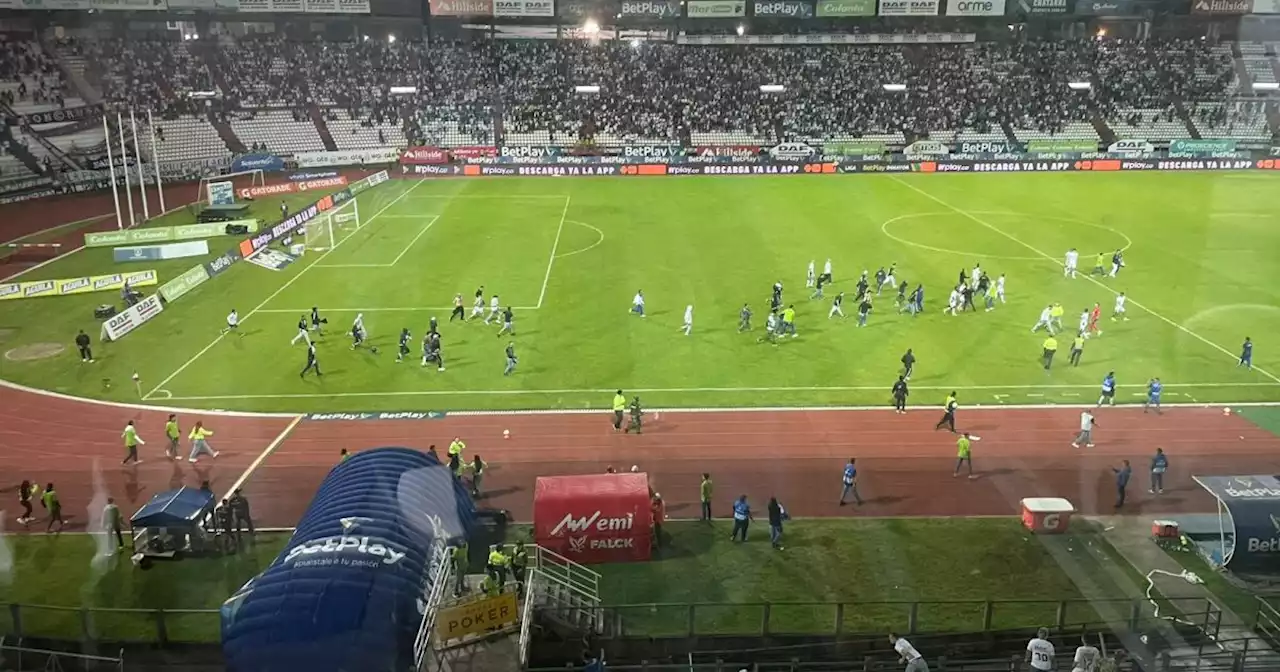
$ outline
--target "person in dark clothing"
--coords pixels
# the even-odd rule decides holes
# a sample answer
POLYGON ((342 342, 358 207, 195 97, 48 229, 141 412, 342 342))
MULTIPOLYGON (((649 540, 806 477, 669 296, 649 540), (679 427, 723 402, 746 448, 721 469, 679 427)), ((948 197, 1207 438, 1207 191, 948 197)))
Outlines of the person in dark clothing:
POLYGON ((90 337, 81 329, 75 338, 75 342, 83 363, 92 363, 95 361, 92 354, 90 337))
POLYGON ((745 543, 752 516, 746 495, 741 495, 733 506, 733 517, 734 521, 731 536, 731 541, 737 541, 740 539, 745 543))
POLYGON ((961 287, 962 304, 961 309, 962 312, 967 309, 973 309, 976 313, 976 307, 973 302, 973 290, 968 284, 961 287))
POLYGON ((947 427, 952 433, 956 433, 955 422, 955 414, 958 404, 955 391, 952 391, 945 402, 944 411, 944 415, 935 426, 935 430, 947 427))
POLYGON ((629 423, 624 430, 624 433, 630 433, 633 429, 637 434, 641 434, 643 412, 639 397, 635 396, 629 407, 629 411, 630 419, 629 423))
POLYGON ((1122 508, 1126 500, 1126 491, 1131 475, 1131 469, 1129 460, 1123 460, 1120 468, 1111 468, 1116 477, 1117 499, 1115 505, 1116 509, 1122 508))
POLYGON ((786 517, 785 510, 774 496, 768 501, 767 509, 770 527, 770 534, 771 544, 773 548, 780 551, 785 549, 781 542, 783 531, 783 522, 786 517))
POLYGON ((916 359, 913 353, 913 350, 909 348, 902 357, 901 361, 904 367, 902 377, 903 380, 908 381, 910 380, 914 370, 914 366, 916 359))
POLYGON ((907 397, 909 393, 908 387, 904 376, 899 376, 897 381, 893 385, 891 392, 894 399, 895 412, 901 414, 905 414, 906 410, 905 406, 907 397))
POLYGON ((23 514, 16 520, 24 525, 29 525, 33 518, 33 508, 31 502, 33 491, 35 487, 32 482, 28 480, 24 480, 20 485, 19 490, 19 501, 20 505, 23 509, 23 514))
POLYGON ((251 516, 249 503, 243 494, 242 489, 237 488, 229 499, 229 503, 231 507, 234 520, 235 532, 238 540, 242 530, 247 531, 251 544, 254 538, 255 530, 251 516))
POLYGON ((220 541, 219 546, 223 553, 230 554, 235 552, 236 546, 233 535, 234 525, 234 515, 228 499, 224 498, 215 511, 215 517, 217 521, 217 536, 220 541))

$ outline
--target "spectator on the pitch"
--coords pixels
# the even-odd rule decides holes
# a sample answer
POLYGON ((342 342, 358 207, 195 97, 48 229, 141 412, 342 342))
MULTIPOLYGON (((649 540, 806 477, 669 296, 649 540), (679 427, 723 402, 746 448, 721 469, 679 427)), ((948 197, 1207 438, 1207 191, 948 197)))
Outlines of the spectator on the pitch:
POLYGON ((241 531, 247 532, 251 543, 254 541, 255 529, 250 510, 250 505, 243 493, 241 488, 236 488, 228 500, 232 510, 236 537, 239 543, 241 531))
POLYGON ((95 361, 92 354, 90 337, 81 329, 75 338, 75 343, 79 352, 82 362, 91 363, 95 361))

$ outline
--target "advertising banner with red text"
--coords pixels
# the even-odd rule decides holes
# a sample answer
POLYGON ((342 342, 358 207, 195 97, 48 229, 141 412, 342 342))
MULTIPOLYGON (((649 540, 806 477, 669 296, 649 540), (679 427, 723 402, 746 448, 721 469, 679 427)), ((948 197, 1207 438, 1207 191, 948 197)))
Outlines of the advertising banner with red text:
POLYGON ((347 178, 342 176, 326 178, 255 186, 238 189, 237 193, 241 199, 255 199, 267 196, 273 196, 341 187, 347 186, 347 178))
POLYGON ((419 147, 411 147, 405 150, 400 159, 401 165, 420 165, 441 164, 449 162, 449 155, 446 150, 436 147, 421 146, 419 147))

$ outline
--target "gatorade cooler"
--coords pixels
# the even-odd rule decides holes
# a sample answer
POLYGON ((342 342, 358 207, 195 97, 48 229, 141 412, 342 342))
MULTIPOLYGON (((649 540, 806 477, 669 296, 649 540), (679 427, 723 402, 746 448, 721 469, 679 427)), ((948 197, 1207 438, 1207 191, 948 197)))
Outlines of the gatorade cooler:
POLYGON ((1058 498, 1026 498, 1021 500, 1022 520, 1025 527, 1034 534, 1060 534, 1066 532, 1069 526, 1070 519, 1075 510, 1073 504, 1066 499, 1058 498))

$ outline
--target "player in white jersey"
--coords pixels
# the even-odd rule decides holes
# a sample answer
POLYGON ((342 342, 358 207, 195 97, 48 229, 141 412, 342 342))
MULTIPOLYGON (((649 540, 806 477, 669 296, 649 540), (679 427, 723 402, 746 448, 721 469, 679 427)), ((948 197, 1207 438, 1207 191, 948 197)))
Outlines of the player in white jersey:
POLYGON ((226 318, 226 322, 227 326, 222 331, 223 334, 233 331, 238 331, 239 319, 236 309, 232 309, 226 318))
POLYGON ((949 314, 953 316, 958 315, 958 310, 962 300, 961 298, 961 294, 958 288, 953 288, 950 293, 948 300, 948 305, 944 309, 944 314, 949 314))
POLYGON ((1037 636, 1029 640, 1026 650, 1026 660, 1030 665, 1031 669, 1035 671, 1049 672, 1055 669, 1054 663, 1055 651, 1053 646, 1047 639, 1049 634, 1047 628, 1039 628, 1037 636))
POLYGON ((972 289, 976 290, 982 274, 982 270, 980 264, 975 264, 969 279, 972 289))
POLYGON ((1088 310, 1086 310, 1081 313, 1079 320, 1078 331, 1086 340, 1089 336, 1087 332, 1090 314, 1088 310))
POLYGON ((1042 326, 1049 331, 1050 335, 1054 334, 1052 323, 1052 305, 1050 305, 1043 309, 1037 322, 1030 331, 1033 333, 1037 332, 1042 326))
POLYGON ((292 339, 290 344, 292 345, 296 344, 299 340, 303 340, 307 345, 311 345, 306 316, 303 314, 298 323, 298 332, 292 339))
POLYGON ((492 321, 498 321, 501 313, 501 308, 499 296, 495 294, 490 299, 489 313, 485 317, 484 324, 488 325, 492 321))
POLYGON ((363 314, 358 312, 351 329, 352 344, 351 349, 353 350, 364 343, 367 337, 367 333, 363 321, 363 314))
POLYGON ((686 336, 690 335, 693 327, 693 307, 690 303, 686 308, 684 314, 682 330, 686 336))
POLYGON ((810 288, 815 287, 816 283, 815 266, 815 261, 811 260, 808 264, 807 268, 806 283, 806 288, 810 288))
POLYGON ((891 290, 897 286, 896 273, 896 264, 891 264, 885 276, 883 281, 877 289, 877 294, 878 296, 884 286, 889 286, 891 290))
POLYGON ((473 306, 470 315, 472 319, 483 316, 484 312, 484 301, 482 293, 478 291, 473 300, 473 306))
POLYGON ((929 670, 927 663, 923 657, 907 639, 891 632, 889 635, 889 640, 902 662, 906 663, 905 672, 928 672, 929 670))
POLYGON ((1081 635, 1081 646, 1078 647, 1075 652, 1072 665, 1072 672, 1097 672, 1101 659, 1101 654, 1097 648, 1089 644, 1087 633, 1081 635))
POLYGON ((638 290, 633 299, 633 304, 631 309, 629 312, 633 314, 638 314, 641 318, 645 317, 645 300, 642 292, 638 290))
POLYGON ((1005 285, 1006 277, 1003 273, 997 278, 996 289, 996 296, 1003 305, 1005 302, 1005 285))
POLYGON ((825 261, 824 266, 823 275, 825 275, 828 282, 832 282, 832 263, 830 257, 825 261))
POLYGON ((1073 279, 1077 277, 1078 262, 1079 254, 1075 248, 1071 248, 1066 253, 1064 263, 1064 277, 1068 277, 1073 279))
POLYGON ((1111 320, 1123 319, 1124 321, 1128 321, 1125 305, 1127 298, 1123 291, 1116 296, 1113 314, 1111 320))

